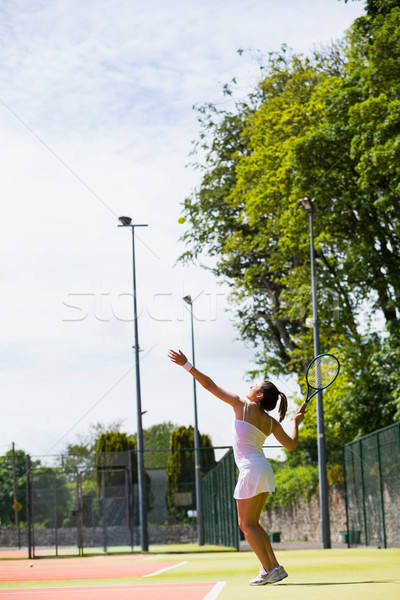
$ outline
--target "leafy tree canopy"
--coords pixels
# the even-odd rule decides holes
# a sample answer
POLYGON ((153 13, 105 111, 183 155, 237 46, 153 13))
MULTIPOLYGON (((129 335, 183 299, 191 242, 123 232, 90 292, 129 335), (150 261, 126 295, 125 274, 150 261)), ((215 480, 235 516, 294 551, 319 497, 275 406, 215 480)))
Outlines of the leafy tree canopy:
MULTIPOLYGON (((378 15, 383 14, 390 12, 393 8, 400 7, 400 3, 399 0, 365 0, 365 4, 366 14, 370 17, 374 17, 378 15)), ((348 3, 349 0, 345 0, 345 3, 348 3)), ((359 0, 351 0, 354 1, 361 1, 359 0)))
POLYGON ((87 434, 78 436, 76 441, 67 445, 60 459, 60 465, 66 473, 74 473, 78 471, 82 471, 89 470, 94 468, 94 455, 96 451, 97 442, 101 435, 111 431, 120 432, 123 422, 118 419, 108 424, 97 423, 90 426, 87 434))
MULTIPOLYGON (((170 444, 171 432, 178 427, 177 425, 171 422, 162 422, 164 423, 157 424, 143 430, 143 438, 145 451, 144 458, 145 468, 166 468, 167 464, 170 444)), ((136 434, 132 437, 136 440, 136 434)))
MULTIPOLYGON (((309 223, 298 201, 306 196, 315 200, 314 224, 321 344, 322 350, 335 352, 343 363, 339 383, 326 393, 327 441, 337 444, 386 425, 399 417, 398 384, 392 373, 400 367, 399 351, 400 271, 400 125, 400 9, 397 3, 367 2, 367 16, 357 19, 342 42, 306 57, 289 52, 284 45, 280 53, 270 53, 262 66, 259 86, 229 112, 209 104, 199 108, 200 136, 194 147, 195 165, 201 172, 200 186, 183 202, 190 226, 183 237, 188 250, 180 257, 183 262, 200 260, 205 254, 214 258, 213 272, 232 287, 231 299, 241 337, 255 346, 258 373, 264 376, 285 373, 296 374, 304 390, 304 369, 313 355, 313 335, 307 325, 312 314, 310 280, 309 223), (395 363, 389 366, 386 358, 389 354, 395 363), (381 317, 385 325, 376 327, 381 317)), ((315 420, 307 419, 305 435, 315 441, 315 420)), ((233 95, 232 86, 225 87, 226 94, 233 95)))

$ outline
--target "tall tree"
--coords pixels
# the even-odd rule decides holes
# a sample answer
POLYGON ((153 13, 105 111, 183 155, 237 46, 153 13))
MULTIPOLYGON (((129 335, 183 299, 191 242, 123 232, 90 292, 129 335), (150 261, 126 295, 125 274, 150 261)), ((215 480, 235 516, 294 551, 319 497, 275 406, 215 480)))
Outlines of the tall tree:
MULTIPOLYGON (((181 522, 187 520, 187 510, 195 508, 196 504, 195 499, 195 473, 194 450, 194 430, 192 426, 188 427, 181 426, 171 432, 170 448, 167 471, 167 483, 168 485, 166 495, 167 504, 170 514, 175 516, 181 522), (178 500, 183 498, 182 503, 178 500)), ((214 451, 209 435, 200 435, 200 457, 201 475, 203 476, 216 465, 214 451)))
MULTIPOLYGON (((198 258, 204 250, 216 257, 215 274, 226 279, 233 289, 232 297, 237 310, 238 326, 243 337, 255 343, 259 362, 263 364, 263 371, 278 373, 284 371, 301 372, 312 353, 312 337, 305 323, 311 314, 309 265, 308 224, 298 205, 299 193, 296 187, 296 174, 293 168, 293 158, 299 140, 309 135, 320 120, 324 108, 321 98, 338 75, 341 67, 336 48, 327 58, 316 55, 313 60, 291 55, 284 48, 282 53, 270 55, 258 93, 251 96, 248 104, 237 104, 238 115, 220 114, 211 106, 201 110, 202 148, 207 154, 203 167, 205 171, 200 188, 184 203, 193 227, 183 237, 191 249, 182 256, 182 260, 198 258)), ((321 283, 320 306, 329 337, 328 346, 336 345, 341 338, 356 334, 353 301, 339 279, 331 285, 332 277, 325 265, 319 274, 321 283), (341 307, 342 319, 332 327, 337 315, 333 309, 339 293, 347 300, 341 307)))
POLYGON ((345 55, 346 63, 343 75, 324 99, 324 110, 320 122, 309 135, 299 140, 294 159, 297 187, 300 194, 308 193, 317 198, 321 213, 319 230, 324 237, 319 249, 320 257, 330 248, 340 261, 340 270, 327 258, 335 278, 340 278, 353 296, 357 294, 359 302, 369 300, 373 311, 382 311, 388 325, 397 320, 400 303, 400 224, 399 207, 400 171, 399 167, 400 149, 399 106, 400 98, 400 45, 398 33, 400 24, 400 8, 395 8, 383 15, 359 18, 349 32, 345 55))
POLYGON ((120 485, 124 483, 124 473, 125 469, 128 465, 128 456, 130 453, 132 470, 132 482, 137 483, 137 467, 135 458, 136 444, 132 436, 129 436, 125 433, 118 431, 109 430, 100 434, 96 443, 96 465, 99 472, 98 481, 101 486, 101 474, 104 470, 109 472, 106 479, 107 485, 120 485))
MULTIPOLYGON (((128 465, 128 454, 130 458, 132 473, 132 485, 137 484, 138 480, 137 457, 137 446, 134 437, 120 431, 114 431, 110 430, 105 432, 101 433, 96 443, 96 463, 98 474, 97 478, 99 489, 105 483, 106 486, 120 486, 124 487, 125 483, 125 471, 128 465)), ((151 479, 147 472, 145 472, 145 485, 147 501, 147 509, 149 512, 152 508, 154 497, 151 487, 151 479)))
MULTIPOLYGON (((394 336, 399 327, 400 295, 399 122, 400 78, 399 8, 394 3, 389 10, 380 10, 378 2, 370 2, 370 13, 355 22, 343 43, 308 57, 293 55, 284 47, 279 54, 269 54, 258 89, 236 105, 236 111, 228 113, 208 104, 200 109, 200 138, 195 149, 202 174, 200 185, 184 203, 191 227, 183 237, 188 247, 181 260, 200 260, 203 252, 214 257, 214 273, 232 286, 232 300, 242 338, 254 344, 260 373, 264 375, 291 372, 300 376, 313 353, 312 332, 306 326, 311 313, 309 237, 308 222, 298 203, 303 196, 314 198, 317 209, 315 221, 315 243, 318 277, 318 295, 322 348, 326 351, 334 349, 344 364, 340 384, 330 392, 334 405, 354 415, 354 426, 344 428, 348 436, 364 433, 393 419, 396 409, 396 398, 382 399, 382 381, 376 372, 373 386, 368 373, 385 335, 394 336), (382 314, 388 330, 380 336, 368 334, 368 327, 382 314), (379 422, 373 417, 374 412, 383 416, 379 422)), ((333 412, 328 434, 335 435, 339 408, 333 412)))
MULTIPOLYGON (((166 468, 168 460, 171 434, 172 431, 177 428, 177 425, 169 421, 154 425, 143 430, 143 436, 144 446, 146 451, 144 455, 145 468, 166 468)), ((136 433, 134 438, 136 441, 136 433)))

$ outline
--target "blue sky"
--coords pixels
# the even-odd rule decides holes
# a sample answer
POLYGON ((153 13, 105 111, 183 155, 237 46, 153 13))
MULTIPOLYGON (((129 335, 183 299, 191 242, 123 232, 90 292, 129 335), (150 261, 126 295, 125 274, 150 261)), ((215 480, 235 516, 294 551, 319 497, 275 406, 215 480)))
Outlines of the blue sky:
MULTIPOLYGON (((219 384, 240 394, 246 394, 245 371, 253 367, 251 351, 238 341, 227 307, 227 289, 199 267, 173 266, 184 246, 178 241, 184 227, 177 224, 183 199, 198 183, 198 173, 186 168, 192 141, 199 131, 192 105, 210 102, 229 107, 221 86, 236 76, 240 93, 246 94, 258 79, 257 52, 278 51, 283 42, 300 53, 339 38, 363 9, 363 3, 332 0, 202 0, 140 1, 134 0, 53 0, 17 0, 0 3, 0 119, 2 176, 0 182, 2 209, 0 237, 1 318, 0 373, 3 406, 0 453, 15 445, 35 455, 59 453, 79 435, 85 435, 91 424, 123 420, 125 431, 136 431, 131 280, 130 232, 117 228, 117 217, 124 213, 149 226, 137 231, 137 270, 142 388, 144 427, 167 420, 187 425, 193 422, 192 379, 165 359, 170 346, 190 351, 190 318, 181 300, 184 295, 198 296, 195 305, 196 358, 198 366, 216 379, 219 384)), ((202 432, 210 434, 215 445, 230 444, 231 410, 199 390, 199 425, 202 432)), ((278 383, 286 393, 294 389, 283 377, 278 383)))

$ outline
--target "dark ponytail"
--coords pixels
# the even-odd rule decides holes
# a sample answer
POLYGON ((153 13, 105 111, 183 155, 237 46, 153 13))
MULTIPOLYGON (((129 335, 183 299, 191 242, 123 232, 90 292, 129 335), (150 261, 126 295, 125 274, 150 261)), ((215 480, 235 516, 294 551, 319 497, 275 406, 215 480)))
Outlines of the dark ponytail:
POLYGON ((259 404, 264 411, 268 412, 276 408, 279 396, 280 397, 279 412, 279 422, 282 422, 286 414, 287 410, 287 400, 286 395, 279 391, 273 383, 269 381, 263 381, 259 391, 263 393, 263 397, 259 404))

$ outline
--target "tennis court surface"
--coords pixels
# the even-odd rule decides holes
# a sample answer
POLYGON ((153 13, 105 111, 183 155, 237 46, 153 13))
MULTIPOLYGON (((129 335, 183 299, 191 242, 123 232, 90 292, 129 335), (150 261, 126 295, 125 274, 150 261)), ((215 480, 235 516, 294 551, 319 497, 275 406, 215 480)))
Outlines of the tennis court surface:
POLYGON ((0 582, 32 581, 87 580, 133 578, 154 576, 169 569, 176 568, 183 564, 175 560, 156 560, 140 555, 135 556, 119 557, 112 556, 65 559, 44 559, 29 561, 22 561, 10 560, 0 565, 0 582))
POLYGON ((186 565, 188 561, 161 558, 153 555, 148 555, 138 555, 85 557, 81 558, 45 559, 33 560, 10 558, 0 561, 0 599, 25 600, 31 598, 38 600, 76 600, 80 598, 87 600, 122 600, 134 598, 138 600, 208 600, 216 600, 225 582, 179 581, 179 574, 173 583, 140 582, 159 577, 171 570, 180 568, 186 565))
POLYGON ((43 558, 31 561, 15 556, 0 560, 0 600, 123 600, 127 599, 146 600, 239 600, 250 598, 263 598, 267 595, 274 600, 335 600, 353 600, 357 598, 372 600, 383 596, 387 600, 398 600, 400 596, 400 549, 385 549, 357 548, 351 549, 316 550, 277 550, 278 559, 290 575, 278 584, 259 587, 250 587, 247 582, 256 575, 258 570, 257 558, 250 552, 217 552, 162 554, 140 554, 59 558, 43 558))
POLYGON ((56 588, 13 590, 5 590, 0 591, 0 597, 4 599, 17 600, 26 600, 30 598, 37 600, 76 600, 79 598, 86 600, 116 600, 117 598, 121 600, 127 600, 133 598, 143 600, 181 600, 207 600, 216 599, 220 588, 222 584, 188 583, 182 584, 157 584, 153 585, 109 586, 82 587, 66 588, 56 588))

